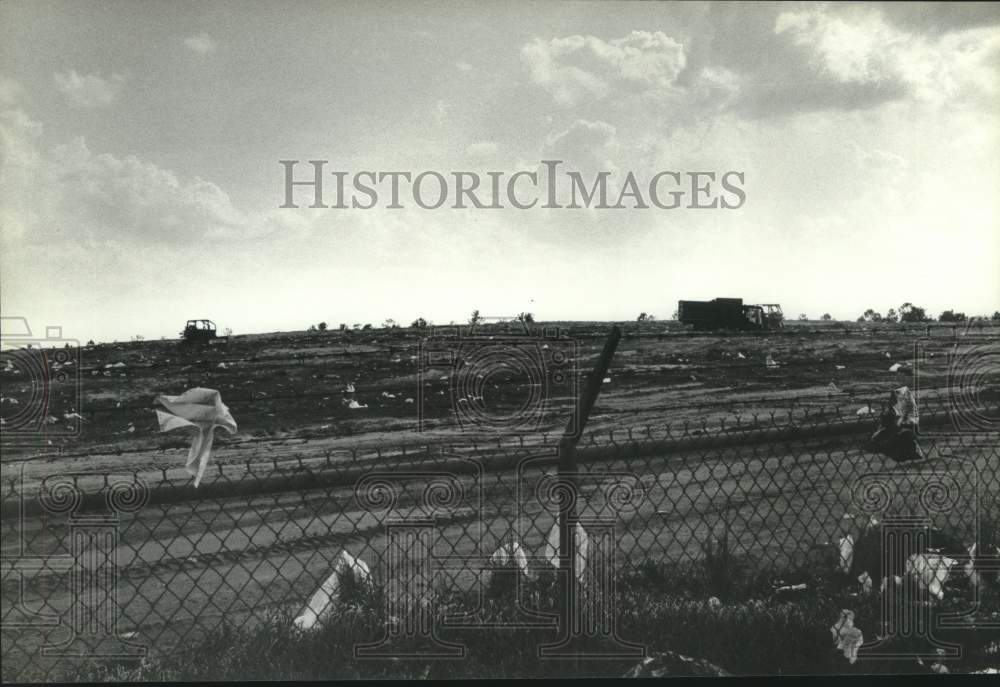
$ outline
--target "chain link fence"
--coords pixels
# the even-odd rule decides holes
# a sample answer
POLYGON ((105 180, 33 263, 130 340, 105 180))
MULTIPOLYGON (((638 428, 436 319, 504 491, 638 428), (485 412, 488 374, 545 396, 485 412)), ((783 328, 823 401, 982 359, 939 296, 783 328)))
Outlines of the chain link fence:
MULTIPOLYGON (((403 574, 428 588, 479 589, 491 554, 507 541, 520 541, 533 569, 552 566, 544 550, 566 499, 559 476, 559 449, 553 442, 516 440, 489 445, 359 450, 347 455, 303 452, 265 463, 217 464, 196 490, 188 478, 163 471, 46 474, 30 462, 3 465, 3 680, 72 679, 88 660, 121 660, 176 651, 226 622, 241 624, 299 610, 328 574, 342 549, 366 562, 381 588, 403 574), (402 541, 406 566, 392 552, 402 541)), ((723 541, 729 555, 760 574, 786 575, 815 564, 817 555, 870 517, 919 510, 932 524, 964 542, 978 541, 1000 518, 1000 458, 998 437, 995 406, 977 409, 979 425, 960 424, 953 408, 923 406, 920 439, 928 460, 912 464, 898 463, 861 448, 874 425, 873 418, 810 411, 778 416, 733 416, 726 420, 659 429, 645 428, 585 435, 576 449, 575 514, 594 542, 589 557, 601 555, 617 576, 653 563, 704 572, 705 557, 723 541)))

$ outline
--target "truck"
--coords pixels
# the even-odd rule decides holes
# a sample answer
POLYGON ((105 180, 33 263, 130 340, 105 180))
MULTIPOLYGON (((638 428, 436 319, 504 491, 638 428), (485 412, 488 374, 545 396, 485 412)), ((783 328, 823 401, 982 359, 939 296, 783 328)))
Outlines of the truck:
POLYGON ((769 331, 783 328, 785 322, 780 304, 744 304, 742 298, 716 298, 710 301, 697 301, 681 300, 678 304, 678 319, 681 323, 693 325, 695 330, 715 330, 724 329, 758 331, 769 331))
POLYGON ((188 320, 183 331, 181 333, 181 344, 187 346, 205 346, 209 345, 211 341, 217 338, 216 324, 209 319, 195 319, 193 320, 188 320))

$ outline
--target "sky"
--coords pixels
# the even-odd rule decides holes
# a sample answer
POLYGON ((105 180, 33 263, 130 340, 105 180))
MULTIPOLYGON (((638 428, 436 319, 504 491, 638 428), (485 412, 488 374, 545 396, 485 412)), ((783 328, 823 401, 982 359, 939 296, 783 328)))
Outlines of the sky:
POLYGON ((678 300, 729 297, 783 305, 786 315, 854 319, 869 307, 883 312, 908 300, 936 315, 947 307, 982 315, 1000 309, 1000 4, 647 3, 248 2, 60 2, 5 0, 0 6, 0 307, 5 317, 26 317, 35 333, 61 325, 64 337, 85 340, 174 337, 189 318, 208 318, 237 334, 306 328, 312 323, 463 322, 474 309, 498 317, 529 310, 540 320, 632 320, 642 311, 669 318, 678 300), (539 171, 542 160, 556 159, 590 179, 605 170, 616 191, 629 171, 643 181, 662 171, 740 171, 746 200, 736 209, 450 208, 357 209, 285 208, 283 160, 328 160, 328 170, 438 172, 539 171))

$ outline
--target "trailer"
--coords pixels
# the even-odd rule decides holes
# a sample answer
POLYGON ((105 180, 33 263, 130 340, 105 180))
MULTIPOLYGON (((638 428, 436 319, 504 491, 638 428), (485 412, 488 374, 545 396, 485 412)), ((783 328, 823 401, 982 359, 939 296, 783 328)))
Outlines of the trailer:
POLYGON ((695 301, 681 300, 678 304, 678 318, 681 323, 691 325, 697 330, 718 330, 723 329, 761 331, 781 329, 784 325, 783 313, 779 304, 762 304, 744 305, 742 298, 716 298, 711 301, 695 301))

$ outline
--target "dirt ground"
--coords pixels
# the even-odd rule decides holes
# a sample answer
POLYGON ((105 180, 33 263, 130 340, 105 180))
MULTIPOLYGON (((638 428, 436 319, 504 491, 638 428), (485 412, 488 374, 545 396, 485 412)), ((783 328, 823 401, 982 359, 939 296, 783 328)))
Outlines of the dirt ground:
MULTIPOLYGON (((796 322, 770 335, 691 333, 674 322, 627 323, 585 432, 599 445, 632 439, 719 435, 729 428, 802 426, 803 438, 762 448, 733 446, 587 464, 581 480, 581 516, 615 523, 609 556, 623 566, 646 560, 687 562, 701 559, 707 539, 725 529, 736 553, 777 569, 801 563, 814 545, 851 533, 861 516, 853 490, 859 474, 893 470, 892 461, 861 451, 858 434, 810 439, 809 426, 875 418, 890 389, 905 385, 917 390, 921 413, 952 410, 968 424, 931 435, 926 443, 931 467, 961 465, 997 479, 996 417, 981 410, 1000 405, 1000 329, 796 322), (633 508, 612 507, 607 487, 618 473, 638 479, 641 501, 633 508)), ((345 332, 301 332, 238 336, 204 349, 185 349, 173 341, 108 344, 82 348, 56 360, 51 349, 40 368, 69 377, 44 410, 44 431, 3 450, 4 504, 16 493, 36 494, 43 478, 75 473, 86 489, 100 489, 103 474, 136 474, 148 484, 186 484, 187 437, 158 432, 154 398, 199 386, 218 389, 240 427, 233 437, 218 433, 206 482, 314 467, 363 464, 401 478, 421 464, 396 454, 430 444, 459 455, 472 446, 550 457, 611 323, 545 323, 527 332, 490 326, 460 337, 405 329, 345 332), (82 415, 78 433, 68 413, 82 415)), ((544 541, 555 515, 535 498, 553 467, 528 461, 508 473, 484 473, 458 478, 457 498, 431 513, 420 503, 432 478, 412 478, 391 508, 364 508, 354 484, 310 490, 150 505, 119 521, 114 549, 119 573, 119 630, 165 647, 229 619, 301 604, 329 572, 330 561, 342 547, 378 566, 388 546, 386 523, 415 513, 436 518, 430 554, 449 583, 470 588, 485 559, 503 537, 515 533, 538 566, 545 566, 544 541)), ((34 516, 4 524, 3 555, 12 559, 27 548, 33 556, 67 553, 66 524, 34 516)), ((31 579, 24 593, 28 609, 66 613, 72 596, 64 575, 50 571, 31 579)), ((4 429, 33 401, 30 370, 3 366, 4 429)), ((13 640, 5 632, 4 657, 36 650, 47 631, 13 640)), ((945 516, 967 531, 976 493, 945 516)), ((21 578, 4 566, 4 618, 21 578)), ((978 494, 998 494, 995 480, 978 494)))

